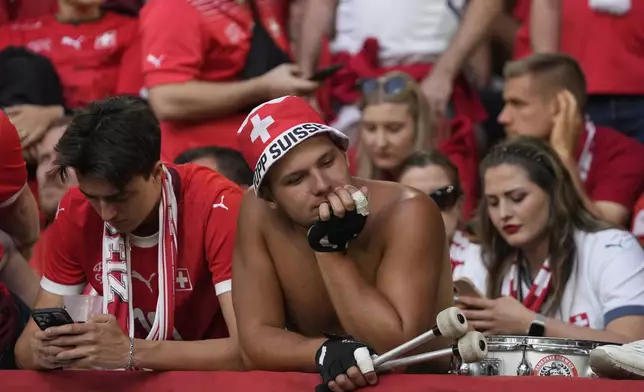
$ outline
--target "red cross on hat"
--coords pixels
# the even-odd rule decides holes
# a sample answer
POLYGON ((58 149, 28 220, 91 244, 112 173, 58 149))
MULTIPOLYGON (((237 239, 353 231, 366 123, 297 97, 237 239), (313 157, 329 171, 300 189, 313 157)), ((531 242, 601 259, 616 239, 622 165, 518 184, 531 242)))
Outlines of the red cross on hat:
POLYGON ((304 98, 293 96, 284 96, 261 104, 252 110, 241 125, 237 133, 237 139, 239 147, 247 163, 254 171, 253 185, 257 195, 263 179, 271 166, 301 142, 315 135, 322 133, 328 133, 338 146, 346 151, 349 146, 349 138, 340 131, 325 124, 320 115, 309 104, 304 98))

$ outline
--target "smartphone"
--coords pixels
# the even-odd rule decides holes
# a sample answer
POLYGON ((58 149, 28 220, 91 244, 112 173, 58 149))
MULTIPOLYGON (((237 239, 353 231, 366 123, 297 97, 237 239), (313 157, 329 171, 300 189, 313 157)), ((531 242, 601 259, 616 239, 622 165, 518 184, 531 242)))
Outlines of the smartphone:
POLYGON ((466 296, 483 298, 485 297, 475 286, 469 279, 464 278, 460 278, 454 282, 454 291, 455 295, 459 295, 466 296))
POLYGON ((39 327, 43 331, 51 327, 60 326, 68 324, 72 324, 75 322, 72 318, 64 308, 46 308, 42 309, 37 309, 32 312, 32 317, 35 322, 39 327))
POLYGON ((344 66, 344 64, 335 64, 330 66, 329 66, 316 71, 309 79, 311 81, 317 82, 321 82, 328 78, 334 74, 344 66))

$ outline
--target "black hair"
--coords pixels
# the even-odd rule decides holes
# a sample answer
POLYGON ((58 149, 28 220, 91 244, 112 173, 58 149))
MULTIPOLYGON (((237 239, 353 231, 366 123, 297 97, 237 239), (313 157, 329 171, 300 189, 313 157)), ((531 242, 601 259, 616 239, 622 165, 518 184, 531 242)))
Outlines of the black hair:
POLYGON ((247 164, 242 154, 238 151, 228 148, 213 146, 208 146, 191 149, 186 151, 180 155, 175 159, 174 163, 179 164, 189 163, 202 158, 212 158, 215 162, 217 167, 217 171, 232 181, 239 185, 252 186, 253 180, 253 172, 247 164))
POLYGON ((145 100, 135 96, 117 96, 90 103, 86 108, 77 111, 55 148, 57 153, 56 170, 61 179, 66 180, 67 170, 71 168, 81 175, 105 180, 121 191, 136 176, 149 178, 160 159, 161 138, 159 124, 157 119, 145 100))

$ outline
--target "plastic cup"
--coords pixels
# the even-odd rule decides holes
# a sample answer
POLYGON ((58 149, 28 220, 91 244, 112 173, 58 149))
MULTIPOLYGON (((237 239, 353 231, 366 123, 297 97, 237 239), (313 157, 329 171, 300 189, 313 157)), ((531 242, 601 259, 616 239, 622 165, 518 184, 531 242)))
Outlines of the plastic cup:
POLYGON ((103 307, 102 305, 103 297, 101 296, 81 295, 68 295, 63 297, 65 309, 74 321, 81 323, 87 322, 91 315, 103 313, 103 307))

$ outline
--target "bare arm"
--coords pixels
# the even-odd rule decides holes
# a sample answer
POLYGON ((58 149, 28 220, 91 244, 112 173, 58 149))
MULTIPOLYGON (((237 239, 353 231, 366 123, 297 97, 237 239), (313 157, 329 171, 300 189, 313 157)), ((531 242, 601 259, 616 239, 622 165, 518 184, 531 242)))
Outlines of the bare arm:
POLYGON ((445 236, 441 215, 436 207, 428 198, 418 194, 414 194, 398 204, 389 221, 382 224, 386 231, 384 254, 377 275, 376 287, 369 286, 361 276, 354 262, 340 253, 316 254, 319 268, 333 304, 344 330, 350 335, 368 345, 381 354, 430 329, 435 321, 434 316, 437 312, 438 288, 444 261, 445 236))
POLYGON ((488 35, 492 25, 498 16, 502 14, 504 7, 504 0, 473 0, 467 7, 460 27, 448 48, 440 57, 436 64, 432 73, 437 73, 445 76, 453 80, 471 54, 476 48, 488 35))
POLYGON ((11 292, 19 297, 27 306, 31 307, 35 302, 39 287, 39 279, 35 271, 29 265, 22 255, 14 247, 2 245, 4 256, 0 260, 0 282, 3 282, 9 290, 11 292))
POLYGON ((509 13, 503 11, 495 20, 491 27, 492 29, 492 36, 500 42, 507 53, 512 53, 514 46, 515 37, 520 27, 520 23, 509 13))
POLYGON ((304 78, 313 74, 317 66, 323 38, 325 34, 329 34, 333 23, 336 10, 339 0, 303 0, 305 1, 303 14, 297 44, 297 62, 301 68, 304 78))
POLYGON ((9 205, 0 209, 0 230, 10 235, 25 259, 29 260, 32 253, 33 247, 38 240, 40 235, 40 229, 38 207, 34 197, 29 187, 26 184, 16 199, 9 205))
POLYGON ((245 81, 233 82, 216 82, 194 81, 160 85, 150 88, 149 93, 149 101, 157 117, 163 121, 201 121, 225 116, 236 112, 243 108, 252 106, 269 98, 261 77, 245 81))
POLYGON ((289 371, 316 372, 315 354, 326 339, 311 339, 285 329, 285 319, 281 289, 269 252, 258 223, 265 219, 260 201, 251 190, 245 194, 238 221, 238 230, 233 267, 233 302, 236 313, 240 344, 245 364, 248 368, 275 371, 289 371))
POLYGON ((542 0, 531 2, 530 19, 530 33, 532 48, 534 52, 554 52, 558 51, 560 42, 561 14, 561 0, 542 0))
POLYGON ((548 318, 546 321, 546 336, 579 340, 600 341, 619 343, 626 343, 638 340, 644 339, 644 316, 637 316, 634 315, 622 317, 613 321, 607 325, 606 330, 599 330, 571 325, 557 320, 548 318))
POLYGON ((197 341, 154 341, 139 339, 135 339, 135 354, 134 361, 135 367, 162 371, 217 370, 243 370, 243 365, 239 352, 235 319, 232 304, 232 297, 230 292, 218 296, 229 331, 230 337, 228 338, 197 341))

